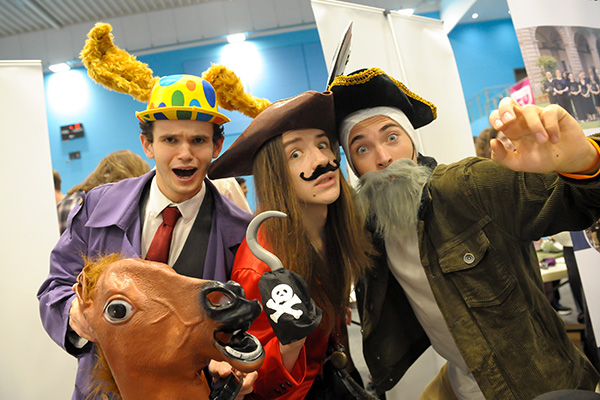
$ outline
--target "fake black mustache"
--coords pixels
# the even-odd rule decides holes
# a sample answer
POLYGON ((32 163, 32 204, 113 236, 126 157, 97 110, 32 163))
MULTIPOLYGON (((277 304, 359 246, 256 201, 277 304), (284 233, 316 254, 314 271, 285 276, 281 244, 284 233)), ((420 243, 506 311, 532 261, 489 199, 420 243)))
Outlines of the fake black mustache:
POLYGON ((307 178, 305 177, 304 172, 301 172, 300 176, 303 180, 307 181, 311 181, 316 179, 322 175, 328 172, 337 170, 339 167, 339 161, 334 159, 333 164, 329 163, 325 166, 323 166, 319 165, 313 172, 311 176, 307 178))

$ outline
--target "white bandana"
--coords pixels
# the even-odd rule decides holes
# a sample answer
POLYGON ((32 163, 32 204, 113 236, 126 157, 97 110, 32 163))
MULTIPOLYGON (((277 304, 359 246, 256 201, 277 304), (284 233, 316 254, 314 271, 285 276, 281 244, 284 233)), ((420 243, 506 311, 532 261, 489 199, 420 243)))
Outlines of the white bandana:
POLYGON ((416 152, 419 152, 418 142, 415 139, 416 135, 416 131, 404 112, 397 108, 391 107, 381 106, 378 107, 363 109, 357 111, 347 116, 341 123, 339 135, 340 143, 346 155, 347 161, 357 176, 361 176, 357 172, 351 160, 349 145, 348 141, 350 132, 356 124, 372 117, 380 115, 389 117, 399 124, 410 137, 416 152))

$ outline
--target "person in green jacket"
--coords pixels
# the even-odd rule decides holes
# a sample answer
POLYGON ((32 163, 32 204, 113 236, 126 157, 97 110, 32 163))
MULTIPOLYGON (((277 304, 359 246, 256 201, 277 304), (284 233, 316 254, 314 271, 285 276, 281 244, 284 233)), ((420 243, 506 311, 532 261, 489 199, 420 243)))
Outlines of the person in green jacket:
POLYGON ((447 362, 421 395, 421 399, 531 399, 543 393, 561 389, 594 390, 600 380, 600 376, 589 361, 568 338, 563 322, 546 299, 533 241, 562 231, 575 231, 587 228, 600 216, 599 149, 600 136, 587 138, 575 120, 563 109, 555 105, 544 108, 533 106, 521 107, 510 98, 504 99, 490 117, 491 124, 511 140, 515 150, 507 150, 499 140, 492 140, 492 160, 472 157, 447 165, 437 165, 435 160, 420 154, 415 130, 433 121, 438 109, 376 67, 336 78, 329 88, 333 93, 339 137, 350 166, 360 179, 356 200, 369 216, 369 226, 379 253, 365 279, 362 315, 364 355, 376 388, 382 391, 391 389, 421 354, 431 345, 447 362))

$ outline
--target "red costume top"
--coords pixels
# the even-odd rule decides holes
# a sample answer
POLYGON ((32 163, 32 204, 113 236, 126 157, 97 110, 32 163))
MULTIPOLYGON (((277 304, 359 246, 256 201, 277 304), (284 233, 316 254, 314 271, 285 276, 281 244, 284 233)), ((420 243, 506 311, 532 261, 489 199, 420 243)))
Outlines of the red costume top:
MULTIPOLYGON (((283 363, 279 347, 279 343, 264 311, 253 323, 248 332, 259 339, 265 350, 265 359, 258 372, 258 377, 254 384, 254 391, 244 399, 272 399, 276 397, 280 399, 304 399, 311 387, 316 377, 320 372, 325 359, 329 336, 319 327, 308 336, 292 371, 288 372, 283 363)), ((258 285, 260 279, 263 273, 269 272, 270 268, 251 253, 244 238, 236 254, 231 279, 239 283, 244 289, 246 298, 250 300, 257 299, 262 302, 258 285)), ((259 230, 258 241, 263 247, 268 248, 264 245, 265 241, 259 230)))

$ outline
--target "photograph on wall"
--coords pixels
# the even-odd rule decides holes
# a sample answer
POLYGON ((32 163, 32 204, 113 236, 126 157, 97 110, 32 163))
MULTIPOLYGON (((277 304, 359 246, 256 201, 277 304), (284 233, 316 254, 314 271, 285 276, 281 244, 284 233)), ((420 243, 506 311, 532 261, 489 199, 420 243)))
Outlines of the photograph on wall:
POLYGON ((565 3, 558 0, 535 0, 526 2, 509 0, 508 3, 528 75, 529 87, 516 92, 512 96, 522 104, 534 103, 538 105, 559 104, 574 117, 588 134, 594 133, 600 125, 600 22, 597 18, 590 19, 589 12, 600 13, 600 7, 597 2, 586 0, 577 0, 565 8, 565 3), (519 101, 520 96, 524 101, 519 101))

